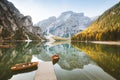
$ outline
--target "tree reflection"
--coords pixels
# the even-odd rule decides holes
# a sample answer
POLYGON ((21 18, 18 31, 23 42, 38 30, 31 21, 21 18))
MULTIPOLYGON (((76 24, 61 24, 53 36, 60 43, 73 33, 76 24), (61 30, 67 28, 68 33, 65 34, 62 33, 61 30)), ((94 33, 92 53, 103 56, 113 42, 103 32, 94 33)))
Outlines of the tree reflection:
POLYGON ((110 45, 93 44, 91 43, 72 43, 73 46, 77 49, 84 52, 89 56, 103 69, 114 77, 119 80, 120 78, 119 74, 120 76, 120 69, 119 71, 120 67, 120 64, 119 66, 120 60, 120 46, 110 45))
POLYGON ((95 64, 85 53, 81 52, 78 50, 77 50, 74 48, 69 44, 60 44, 62 45, 52 46, 53 47, 45 46, 43 47, 41 52, 39 53, 41 54, 36 55, 38 58, 44 61, 51 61, 51 59, 52 55, 57 54, 59 54, 60 58, 58 62, 57 62, 61 68, 67 70, 71 70, 79 68, 81 69, 85 66, 83 65, 94 64, 95 64))
POLYGON ((0 80, 7 80, 11 78, 14 73, 10 70, 11 66, 12 66, 19 63, 24 63, 31 62, 32 56, 32 55, 38 53, 34 51, 36 50, 34 49, 38 49, 36 47, 36 43, 33 43, 26 47, 25 48, 26 43, 13 43, 16 47, 4 49, 2 49, 4 48, 0 49, 0 80))

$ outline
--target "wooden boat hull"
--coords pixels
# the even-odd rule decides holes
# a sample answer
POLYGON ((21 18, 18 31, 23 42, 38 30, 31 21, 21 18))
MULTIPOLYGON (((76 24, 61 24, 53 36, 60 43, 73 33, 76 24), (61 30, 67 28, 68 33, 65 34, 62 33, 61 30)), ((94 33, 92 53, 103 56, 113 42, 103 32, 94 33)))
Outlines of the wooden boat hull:
POLYGON ((30 72, 38 69, 37 65, 36 67, 29 68, 18 70, 12 70, 12 74, 15 75, 17 74, 30 72))
POLYGON ((53 65, 54 64, 58 62, 60 58, 59 55, 55 54, 57 55, 53 55, 52 58, 53 65))
POLYGON ((39 62, 32 62, 28 63, 25 63, 17 64, 11 67, 12 72, 13 71, 16 71, 23 70, 35 67, 37 67, 38 63, 39 62))

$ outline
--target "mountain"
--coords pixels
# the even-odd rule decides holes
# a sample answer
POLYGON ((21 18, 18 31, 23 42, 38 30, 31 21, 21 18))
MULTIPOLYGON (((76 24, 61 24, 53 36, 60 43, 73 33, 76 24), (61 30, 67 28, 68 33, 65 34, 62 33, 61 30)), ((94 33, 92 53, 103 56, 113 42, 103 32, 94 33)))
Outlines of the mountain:
POLYGON ((40 26, 40 27, 43 31, 43 33, 45 29, 46 30, 50 25, 51 24, 56 21, 56 17, 52 16, 53 17, 49 17, 49 18, 44 20, 37 23, 36 26, 40 26))
POLYGON ((98 40, 103 41, 101 40, 106 41, 119 41, 120 39, 120 2, 114 6, 106 11, 93 23, 85 30, 79 33, 74 35, 72 38, 73 41, 79 41, 83 40, 81 41, 88 40, 86 41, 91 40, 89 41, 94 40, 98 40))
POLYGON ((40 28, 44 31, 42 32, 47 35, 50 34, 61 37, 69 37, 76 33, 81 31, 85 29, 85 28, 91 24, 92 20, 88 17, 84 16, 84 13, 77 13, 70 11, 66 11, 68 12, 63 12, 58 18, 54 17, 51 17, 45 20, 41 21, 36 24, 37 26, 42 27, 40 28))
POLYGON ((12 3, 6 0, 0 0, 0 41, 2 41, 2 42, 6 40, 8 41, 9 39, 9 41, 12 40, 24 40, 28 39, 28 37, 33 40, 35 39, 39 39, 40 41, 40 37, 39 35, 41 34, 39 34, 41 30, 39 27, 39 29, 33 26, 32 20, 30 16, 25 16, 18 11, 20 10, 16 9, 16 8, 12 3))

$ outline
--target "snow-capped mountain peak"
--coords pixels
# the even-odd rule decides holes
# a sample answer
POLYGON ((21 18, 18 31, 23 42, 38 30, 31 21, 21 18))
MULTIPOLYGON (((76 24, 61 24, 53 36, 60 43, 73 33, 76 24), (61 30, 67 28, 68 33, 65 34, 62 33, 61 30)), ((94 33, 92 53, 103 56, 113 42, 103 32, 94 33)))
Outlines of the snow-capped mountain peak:
POLYGON ((51 17, 45 20, 41 21, 37 23, 37 26, 40 26, 42 29, 45 35, 46 34, 47 36, 48 32, 53 35, 63 37, 70 37, 74 34, 83 30, 88 26, 90 25, 92 21, 91 18, 90 18, 86 16, 84 16, 84 13, 77 13, 70 11, 66 11, 68 12, 63 12, 58 18, 54 17, 51 17))

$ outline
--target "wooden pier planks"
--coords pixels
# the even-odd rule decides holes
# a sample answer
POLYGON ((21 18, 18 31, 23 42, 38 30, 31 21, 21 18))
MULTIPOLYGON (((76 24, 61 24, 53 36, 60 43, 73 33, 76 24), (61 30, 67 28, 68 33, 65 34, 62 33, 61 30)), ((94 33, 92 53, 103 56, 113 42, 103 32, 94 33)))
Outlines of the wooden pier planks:
POLYGON ((57 80, 54 70, 53 63, 51 62, 42 62, 38 64, 38 69, 35 76, 35 80, 57 80))

